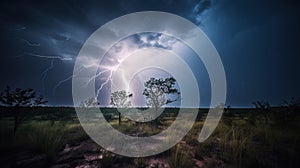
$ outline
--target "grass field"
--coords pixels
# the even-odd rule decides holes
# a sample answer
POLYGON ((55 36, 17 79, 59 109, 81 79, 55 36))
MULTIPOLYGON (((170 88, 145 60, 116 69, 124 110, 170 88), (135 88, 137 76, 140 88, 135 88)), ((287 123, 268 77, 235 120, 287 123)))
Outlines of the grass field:
MULTIPOLYGON (((33 108, 14 109, 6 108, 0 108, 0 131, 1 167, 127 167, 141 167, 169 167, 173 168, 208 167, 300 167, 300 141, 299 136, 300 122, 300 117, 299 112, 291 112, 289 108, 272 108, 267 110, 255 109, 227 109, 215 131, 205 142, 200 143, 196 140, 200 132, 206 117, 207 109, 199 109, 198 117, 193 127, 180 143, 168 150, 155 156, 140 158, 130 158, 114 154, 102 148, 91 140, 80 125, 75 112, 74 108, 52 107, 37 107, 33 108), (21 111, 27 116, 14 135, 13 131, 14 122, 12 113, 16 110, 21 111)), ((174 108, 168 108, 162 113, 157 122, 139 123, 129 120, 124 117, 119 125, 118 120, 118 114, 116 109, 108 108, 101 109, 106 119, 113 127, 126 134, 134 136, 147 136, 156 134, 167 128, 176 118, 178 109, 174 108)))

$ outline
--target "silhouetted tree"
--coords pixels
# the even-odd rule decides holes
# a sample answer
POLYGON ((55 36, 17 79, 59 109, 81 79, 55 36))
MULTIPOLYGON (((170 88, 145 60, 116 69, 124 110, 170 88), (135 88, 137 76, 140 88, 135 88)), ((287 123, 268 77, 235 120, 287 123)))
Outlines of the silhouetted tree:
POLYGON ((222 115, 224 115, 223 119, 225 124, 230 125, 228 126, 233 126, 234 116, 232 109, 230 105, 225 106, 224 104, 221 104, 218 106, 222 107, 223 105, 224 109, 224 114, 222 115))
POLYGON ((258 112, 263 115, 264 119, 264 121, 267 125, 268 123, 268 116, 270 112, 270 104, 266 101, 255 101, 257 102, 253 102, 253 104, 255 107, 257 112, 258 112))
MULTIPOLYGON (((175 78, 171 77, 170 78, 166 78, 164 79, 160 78, 160 79, 155 78, 151 78, 147 81, 144 84, 145 88, 143 92, 143 94, 146 98, 146 104, 151 107, 155 109, 156 115, 157 116, 158 109, 163 106, 167 104, 172 103, 178 100, 180 96, 179 97, 180 93, 175 87, 176 80, 175 79, 175 78), (172 95, 170 94, 176 95, 176 98, 174 99, 169 98, 168 95, 172 95)), ((157 118, 156 121, 157 123, 157 118)))
POLYGON ((283 107, 287 107, 289 112, 287 112, 291 114, 298 113, 300 110, 300 99, 297 99, 293 97, 288 101, 284 101, 283 106, 283 107))
POLYGON ((81 102, 79 106, 81 107, 88 108, 97 107, 99 103, 98 102, 96 98, 90 98, 86 100, 82 102, 81 102))
MULTIPOLYGON (((120 90, 122 91, 116 91, 111 94, 111 100, 110 104, 115 107, 120 108, 126 108, 130 106, 131 106, 131 101, 127 100, 134 94, 126 92, 125 90, 120 90)), ((122 113, 118 112, 119 118, 119 125, 121 122, 121 114, 122 113)))
POLYGON ((296 119, 300 112, 300 99, 297 99, 293 97, 289 100, 285 100, 282 105, 282 110, 284 111, 279 113, 283 113, 280 116, 280 120, 282 120, 282 122, 288 122, 290 120, 296 119))
POLYGON ((26 89, 21 89, 19 88, 11 89, 8 85, 5 90, 0 95, 0 101, 4 106, 11 107, 14 113, 14 134, 15 134, 19 126, 23 121, 26 117, 26 113, 22 115, 19 107, 31 107, 43 105, 47 103, 48 102, 44 100, 42 96, 36 97, 36 94, 34 90, 30 88, 26 89))

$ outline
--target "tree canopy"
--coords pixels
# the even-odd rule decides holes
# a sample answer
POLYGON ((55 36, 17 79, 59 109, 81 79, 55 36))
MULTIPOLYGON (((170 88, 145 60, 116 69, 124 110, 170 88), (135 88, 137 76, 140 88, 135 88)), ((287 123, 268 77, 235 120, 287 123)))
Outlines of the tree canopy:
POLYGON ((25 89, 18 88, 12 89, 11 87, 7 86, 5 90, 0 95, 0 101, 2 104, 2 105, 10 107, 29 107, 43 105, 47 103, 48 102, 44 100, 42 96, 36 97, 36 92, 32 89, 31 88, 25 89))
POLYGON ((164 78, 151 78, 147 81, 144 84, 145 88, 143 92, 143 94, 146 98, 146 102, 148 106, 156 108, 158 108, 164 105, 177 101, 179 97, 180 93, 175 87, 176 80, 172 77, 171 77, 163 79, 164 78), (178 96, 174 99, 168 98, 170 97, 167 96, 171 94, 178 96))
POLYGON ((23 110, 17 107, 30 107, 44 105, 48 102, 44 100, 42 96, 36 97, 36 92, 32 89, 31 88, 25 89, 18 88, 12 89, 11 87, 7 86, 5 90, 0 95, 0 101, 3 106, 18 108, 13 110, 14 116, 14 134, 15 134, 17 129, 19 126, 24 120, 28 115, 20 112, 23 110))
POLYGON ((111 100, 110 104, 115 107, 120 108, 128 107, 131 106, 131 101, 127 99, 131 97, 132 97, 133 94, 131 93, 126 92, 125 90, 120 90, 122 91, 116 91, 111 94, 111 100))

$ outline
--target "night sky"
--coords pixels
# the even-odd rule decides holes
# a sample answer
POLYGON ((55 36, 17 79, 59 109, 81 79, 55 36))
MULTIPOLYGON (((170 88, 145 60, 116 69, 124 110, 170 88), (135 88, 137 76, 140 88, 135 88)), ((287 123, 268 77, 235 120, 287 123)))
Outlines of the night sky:
POLYGON ((0 17, 1 21, 0 32, 1 53, 0 60, 0 87, 2 91, 7 84, 13 87, 29 88, 34 89, 48 100, 50 105, 72 105, 72 84, 71 80, 74 64, 81 47, 91 34, 108 21, 129 13, 143 11, 161 11, 173 13, 183 17, 198 25, 207 35, 216 48, 223 62, 227 80, 227 104, 233 106, 251 106, 252 101, 265 100, 274 105, 279 105, 285 100, 293 97, 300 98, 300 80, 299 76, 300 68, 300 0, 265 0, 261 1, 245 0, 191 0, 175 1, 171 0, 143 1, 134 0, 128 1, 87 1, 37 1, 27 0, 21 1, 5 0, 0 2, 0 17))

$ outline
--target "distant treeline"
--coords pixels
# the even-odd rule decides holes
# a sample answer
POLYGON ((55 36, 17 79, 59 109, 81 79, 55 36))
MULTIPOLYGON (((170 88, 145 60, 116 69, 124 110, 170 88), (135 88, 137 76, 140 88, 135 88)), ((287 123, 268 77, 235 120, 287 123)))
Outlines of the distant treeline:
MULTIPOLYGON (((59 114, 70 115, 76 116, 76 112, 74 107, 63 107, 65 106, 57 107, 52 106, 36 107, 10 107, 0 106, 0 117, 9 117, 13 115, 14 114, 10 112, 19 111, 26 112, 31 114, 32 115, 41 115, 49 113, 59 114)), ((227 108, 225 106, 224 111, 236 114, 242 113, 246 113, 257 110, 255 107, 251 108, 227 108)), ((104 113, 115 113, 117 112, 117 108, 111 107, 100 107, 101 112, 104 113)), ((178 112, 180 108, 176 107, 166 107, 164 113, 178 113, 178 112)), ((210 108, 199 108, 199 112, 204 114, 208 112, 210 108)), ((270 110, 282 110, 287 109, 287 107, 271 107, 270 110)), ((143 107, 136 107, 141 110, 145 110, 149 108, 143 107)), ((182 110, 187 109, 192 109, 190 108, 181 108, 182 110)))

